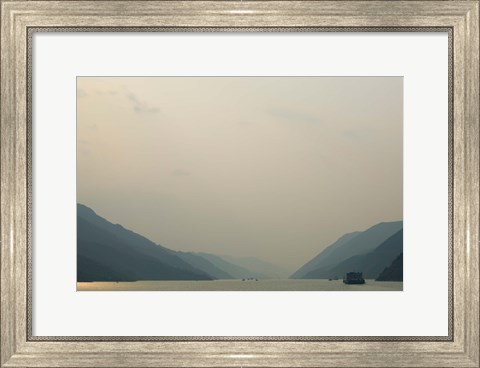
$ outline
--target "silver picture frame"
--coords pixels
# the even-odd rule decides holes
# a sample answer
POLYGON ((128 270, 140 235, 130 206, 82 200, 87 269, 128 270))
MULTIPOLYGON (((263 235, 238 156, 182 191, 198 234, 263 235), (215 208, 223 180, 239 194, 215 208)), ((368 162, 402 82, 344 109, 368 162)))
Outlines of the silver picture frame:
POLYGON ((363 1, 147 1, 139 0, 115 1, 5 1, 1 0, 0 179, 1 183, 0 212, 1 238, 0 367, 294 367, 480 367, 479 329, 479 85, 479 1, 399 1, 395 0, 363 1), (62 336, 48 337, 34 336, 32 332, 32 171, 32 37, 37 32, 167 32, 446 32, 449 36, 449 314, 448 336, 384 336, 312 337, 266 336, 238 337, 92 336, 74 337, 62 336))

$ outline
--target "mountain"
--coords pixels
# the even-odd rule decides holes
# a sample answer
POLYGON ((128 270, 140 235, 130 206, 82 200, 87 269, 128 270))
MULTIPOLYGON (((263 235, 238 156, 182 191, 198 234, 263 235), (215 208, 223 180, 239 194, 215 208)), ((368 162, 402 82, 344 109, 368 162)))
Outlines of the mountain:
POLYGON ((235 279, 248 278, 267 278, 264 274, 253 271, 228 261, 222 257, 212 254, 200 252, 201 253, 194 253, 204 258, 213 264, 217 267, 230 275, 235 279))
POLYGON ((403 247, 403 228, 390 237, 372 251, 361 255, 352 256, 336 265, 332 267, 316 269, 311 271, 304 276, 304 278, 333 278, 337 276, 342 276, 346 273, 351 271, 363 273, 364 278, 371 279, 375 279, 388 266, 389 266, 402 251, 403 247))
POLYGON ((226 256, 222 255, 221 257, 227 261, 234 264, 244 268, 262 276, 258 277, 264 279, 283 279, 288 278, 289 272, 281 267, 272 263, 253 257, 238 257, 226 256))
POLYGON ((98 215, 92 210, 84 205, 77 204, 77 281, 125 281, 148 280, 210 280, 214 278, 207 273, 196 268, 175 254, 172 250, 158 245, 144 237, 119 225, 113 224, 98 215))
POLYGON ((391 265, 384 269, 382 273, 377 277, 376 281, 403 281, 403 253, 401 253, 392 263, 391 265))
POLYGON ((195 253, 191 252, 180 252, 175 252, 179 257, 193 266, 198 269, 212 276, 217 279, 234 279, 234 277, 220 268, 218 267, 207 259, 195 253))
MULTIPOLYGON (((327 274, 330 269, 351 257, 367 253, 373 250, 390 237, 403 228, 403 221, 397 221, 395 222, 384 222, 377 224, 362 232, 356 232, 347 234, 340 238, 334 243, 309 262, 307 263, 291 276, 291 278, 304 278, 310 272, 315 270, 318 275, 327 274)), ((341 275, 332 275, 336 277, 341 275)))
POLYGON ((289 277, 293 279, 297 278, 302 278, 309 272, 322 266, 325 260, 339 248, 344 244, 348 242, 362 232, 351 232, 353 233, 348 233, 342 236, 311 260, 304 265, 293 274, 289 277))

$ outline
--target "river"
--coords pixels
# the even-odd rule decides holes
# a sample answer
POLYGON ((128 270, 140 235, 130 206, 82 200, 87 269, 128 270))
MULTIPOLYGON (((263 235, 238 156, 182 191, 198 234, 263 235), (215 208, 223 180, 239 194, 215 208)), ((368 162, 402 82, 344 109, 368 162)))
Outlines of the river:
POLYGON ((362 285, 346 285, 340 280, 308 279, 273 279, 271 280, 249 280, 245 281, 239 280, 190 281, 148 281, 126 282, 81 282, 77 283, 77 291, 403 291, 403 282, 379 282, 372 280, 366 280, 366 283, 362 285))

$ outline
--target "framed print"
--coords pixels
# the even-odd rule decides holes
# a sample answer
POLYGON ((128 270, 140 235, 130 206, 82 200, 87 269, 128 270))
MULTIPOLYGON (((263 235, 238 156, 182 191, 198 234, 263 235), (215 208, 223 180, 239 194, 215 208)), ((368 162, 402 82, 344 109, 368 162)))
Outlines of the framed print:
POLYGON ((77 77, 77 150, 77 291, 84 290, 312 291, 343 290, 348 291, 403 290, 402 180, 402 77, 77 77), (304 268, 304 254, 324 243, 327 230, 317 223, 342 223, 341 228, 360 227, 359 218, 368 224, 366 230, 344 234, 304 268), (95 212, 102 209, 112 216, 117 212, 127 215, 122 226, 116 226, 95 212), (148 239, 163 239, 162 247, 125 228, 126 224, 150 233, 148 239), (177 248, 181 244, 190 251, 165 249, 165 243, 177 248), (162 108, 151 105, 143 100, 162 101, 162 108), (294 254, 291 241, 300 235, 294 254), (364 176, 381 182, 374 186, 364 176), (336 212, 346 215, 338 222, 336 212), (361 196, 363 203, 351 204, 361 196), (144 195, 144 207, 137 200, 144 195), (372 218, 365 221, 366 209, 372 218), (127 100, 134 104, 123 109, 127 100), (339 189, 336 195, 331 185, 339 189), (117 240, 109 239, 111 233, 117 240))
POLYGON ((69 367, 276 366, 479 367, 479 217, 479 1, 275 1, 271 2, 177 1, 2 1, 1 36, 1 325, 0 367, 69 367))

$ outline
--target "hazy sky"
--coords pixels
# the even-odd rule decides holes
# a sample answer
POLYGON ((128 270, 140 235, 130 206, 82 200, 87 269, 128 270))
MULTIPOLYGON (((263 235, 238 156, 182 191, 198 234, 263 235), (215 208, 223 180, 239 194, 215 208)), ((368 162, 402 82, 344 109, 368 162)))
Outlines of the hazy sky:
POLYGON ((124 226, 174 250, 199 251, 238 256, 253 256, 285 266, 292 272, 344 233, 364 229, 382 221, 400 220, 403 216, 403 80, 399 77, 113 77, 78 77, 77 82, 77 199, 110 221, 124 226))

